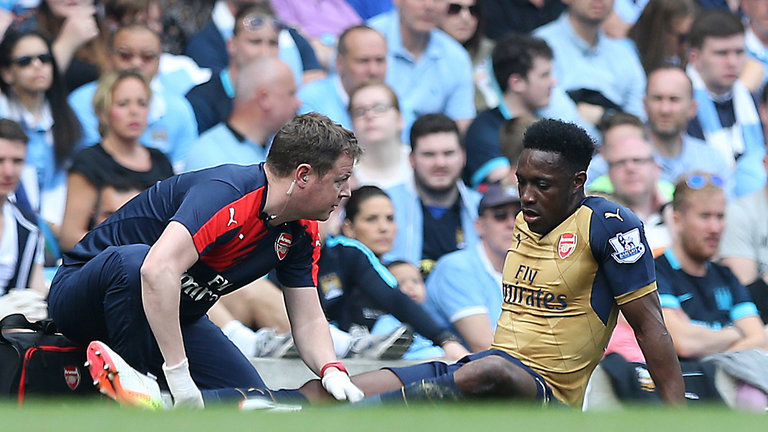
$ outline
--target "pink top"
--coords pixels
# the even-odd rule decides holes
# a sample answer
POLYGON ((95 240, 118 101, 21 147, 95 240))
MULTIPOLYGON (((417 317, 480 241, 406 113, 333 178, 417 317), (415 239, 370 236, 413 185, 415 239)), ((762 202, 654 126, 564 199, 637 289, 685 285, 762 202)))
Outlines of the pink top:
POLYGON ((362 23, 362 20, 355 10, 344 0, 271 0, 271 4, 276 16, 286 24, 298 28, 304 36, 310 39, 316 39, 326 34, 338 36, 347 28, 362 23))

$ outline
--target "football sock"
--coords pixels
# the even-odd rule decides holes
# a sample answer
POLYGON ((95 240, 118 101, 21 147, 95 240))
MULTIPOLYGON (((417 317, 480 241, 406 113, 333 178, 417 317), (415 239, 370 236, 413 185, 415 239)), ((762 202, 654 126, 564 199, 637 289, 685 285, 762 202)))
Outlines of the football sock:
POLYGON ((463 396, 456 384, 452 373, 447 373, 437 377, 429 378, 410 384, 397 390, 382 394, 380 397, 382 403, 403 403, 407 404, 413 401, 446 401, 463 399, 463 396))

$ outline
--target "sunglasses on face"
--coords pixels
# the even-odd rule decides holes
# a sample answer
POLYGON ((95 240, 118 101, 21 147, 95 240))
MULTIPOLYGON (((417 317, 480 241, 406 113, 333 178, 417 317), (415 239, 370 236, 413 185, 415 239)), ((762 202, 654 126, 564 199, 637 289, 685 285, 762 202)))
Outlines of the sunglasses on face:
POLYGON ((467 6, 456 3, 449 3, 448 8, 448 12, 447 10, 448 15, 457 15, 464 9, 466 9, 472 17, 477 17, 478 13, 478 9, 477 5, 471 5, 467 6))
POLYGON ((148 52, 138 53, 129 50, 119 49, 116 52, 117 56, 119 56, 122 61, 127 62, 132 62, 135 57, 139 57, 143 63, 148 63, 157 60, 160 54, 153 52, 148 52))
POLYGON ((500 208, 491 210, 491 215, 495 221, 500 222, 504 222, 510 218, 515 219, 518 213, 508 208, 500 208))
POLYGON ((721 177, 717 175, 705 175, 695 174, 686 178, 686 183, 690 188, 695 190, 700 189, 705 186, 708 182, 717 187, 723 188, 725 184, 725 180, 721 177))
POLYGON ((21 56, 12 60, 12 64, 13 63, 20 67, 26 67, 32 64, 35 59, 39 60, 43 64, 49 64, 53 62, 53 58, 52 54, 48 53, 43 53, 45 54, 41 54, 34 56, 21 56))

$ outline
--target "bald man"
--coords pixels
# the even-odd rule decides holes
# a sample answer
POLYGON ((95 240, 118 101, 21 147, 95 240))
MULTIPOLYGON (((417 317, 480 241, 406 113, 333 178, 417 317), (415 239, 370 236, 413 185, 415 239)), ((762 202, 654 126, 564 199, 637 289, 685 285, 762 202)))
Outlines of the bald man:
POLYGON ((228 119, 218 124, 201 135, 189 151, 185 166, 186 171, 202 169, 226 163, 255 164, 265 160, 272 137, 283 125, 293 118, 300 104, 296 96, 296 86, 288 65, 280 59, 273 57, 260 57, 239 68, 232 111, 228 119))

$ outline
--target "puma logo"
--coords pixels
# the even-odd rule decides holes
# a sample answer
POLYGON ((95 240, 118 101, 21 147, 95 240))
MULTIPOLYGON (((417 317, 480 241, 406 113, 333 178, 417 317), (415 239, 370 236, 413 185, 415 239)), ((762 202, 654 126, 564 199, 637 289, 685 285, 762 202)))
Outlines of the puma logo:
POLYGON ((237 224, 237 221, 234 219, 235 209, 231 207, 229 209, 230 217, 229 222, 228 220, 227 227, 228 227, 233 224, 237 224))
POLYGON ((617 208, 617 210, 615 213, 607 212, 604 213, 604 217, 607 219, 614 217, 621 221, 622 222, 624 222, 623 218, 619 215, 620 209, 617 208))

